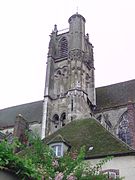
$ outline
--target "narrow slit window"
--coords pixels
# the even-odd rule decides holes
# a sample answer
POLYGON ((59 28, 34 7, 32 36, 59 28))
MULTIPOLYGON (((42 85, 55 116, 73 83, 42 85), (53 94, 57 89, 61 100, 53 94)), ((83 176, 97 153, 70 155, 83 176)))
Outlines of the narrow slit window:
POLYGON ((73 111, 73 99, 71 99, 71 111, 73 111))

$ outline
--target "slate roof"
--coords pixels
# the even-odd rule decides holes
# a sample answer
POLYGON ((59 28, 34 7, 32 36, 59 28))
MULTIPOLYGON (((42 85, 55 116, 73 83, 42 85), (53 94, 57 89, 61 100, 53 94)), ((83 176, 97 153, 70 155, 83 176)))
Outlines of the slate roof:
POLYGON ((83 119, 81 120, 77 120, 72 122, 68 124, 51 135, 45 138, 44 141, 45 143, 52 142, 53 142, 54 137, 56 137, 59 135, 61 135, 64 139, 70 143, 71 147, 70 151, 78 150, 83 146, 87 147, 86 148, 86 158, 101 156, 112 155, 117 155, 129 153, 135 153, 135 151, 132 149, 127 145, 120 140, 118 139, 114 136, 108 131, 98 122, 94 119, 83 119), (93 150, 90 151, 89 148, 93 146, 93 150))
POLYGON ((25 119, 30 123, 35 122, 41 122, 42 118, 43 102, 44 101, 36 101, 38 102, 34 102, 25 104, 12 107, 7 108, 0 110, 0 128, 6 127, 10 127, 13 126, 16 119, 16 116, 19 114, 21 114, 24 118, 25 119))
MULTIPOLYGON (((96 88, 96 93, 97 107, 97 111, 102 111, 100 110, 105 109, 119 106, 127 104, 128 100, 129 100, 135 103, 135 80, 131 80, 129 81, 123 82, 107 86, 101 87, 96 88)), ((41 122, 42 118, 43 101, 42 100, 40 101, 34 102, 8 108, 0 110, 0 128, 3 127, 8 127, 13 126, 17 115, 20 114, 22 114, 25 119, 30 123, 35 122, 41 122)))
POLYGON ((124 105, 128 103, 128 101, 133 101, 131 102, 135 103, 135 80, 129 80, 131 81, 127 81, 119 83, 106 86, 102 87, 96 88, 96 96, 97 106, 97 110, 107 109, 110 108, 124 105))

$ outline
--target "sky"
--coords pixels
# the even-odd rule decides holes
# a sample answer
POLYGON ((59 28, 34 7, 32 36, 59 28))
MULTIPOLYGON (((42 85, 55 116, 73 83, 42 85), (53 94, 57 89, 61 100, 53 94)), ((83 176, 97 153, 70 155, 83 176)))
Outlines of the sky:
POLYGON ((57 24, 59 30, 68 28, 68 18, 78 10, 78 13, 84 16, 86 20, 86 33, 89 33, 90 40, 94 47, 95 73, 95 81, 96 87, 103 86, 120 82, 130 80, 135 78, 135 4, 135 0, 56 0, 0 0, 0 109, 30 102, 41 100, 43 99, 45 80, 46 63, 49 39, 49 36, 53 28, 54 24, 57 24))

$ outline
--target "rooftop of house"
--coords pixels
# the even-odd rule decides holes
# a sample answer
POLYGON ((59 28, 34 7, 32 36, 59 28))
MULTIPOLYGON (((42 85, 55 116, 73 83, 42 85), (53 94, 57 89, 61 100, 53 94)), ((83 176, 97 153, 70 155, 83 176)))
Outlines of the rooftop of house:
POLYGON ((71 147, 71 151, 78 150, 82 147, 85 146, 86 150, 86 158, 105 157, 103 156, 110 155, 116 156, 119 155, 130 154, 135 153, 135 151, 132 149, 130 147, 114 136, 108 131, 98 122, 94 119, 81 119, 83 120, 79 120, 73 121, 57 131, 51 135, 45 138, 44 141, 46 143, 60 142, 64 140, 64 142, 68 142, 69 143, 71 147))
MULTIPOLYGON (((123 82, 111 85, 96 88, 96 94, 97 108, 97 112, 102 110, 126 105, 128 102, 129 101, 133 101, 131 102, 135 103, 135 80, 131 80, 129 81, 123 82)), ((14 123, 17 115, 20 114, 30 123, 39 122, 39 124, 42 120, 43 100, 39 101, 38 101, 20 105, 12 107, 7 108, 0 110, 0 129, 14 126, 14 123)))

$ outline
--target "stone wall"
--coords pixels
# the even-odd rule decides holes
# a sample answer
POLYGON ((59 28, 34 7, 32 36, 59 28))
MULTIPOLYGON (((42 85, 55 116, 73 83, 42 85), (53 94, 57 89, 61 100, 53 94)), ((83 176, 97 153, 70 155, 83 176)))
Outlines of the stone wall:
POLYGON ((41 123, 32 123, 34 124, 29 124, 29 129, 33 131, 33 133, 34 133, 39 136, 41 136, 41 123))
POLYGON ((119 122, 119 120, 122 114, 126 111, 127 111, 127 107, 126 106, 124 107, 119 107, 112 109, 104 110, 101 112, 96 114, 95 117, 99 120, 102 125, 112 133, 115 135, 117 135, 117 126, 119 122))

